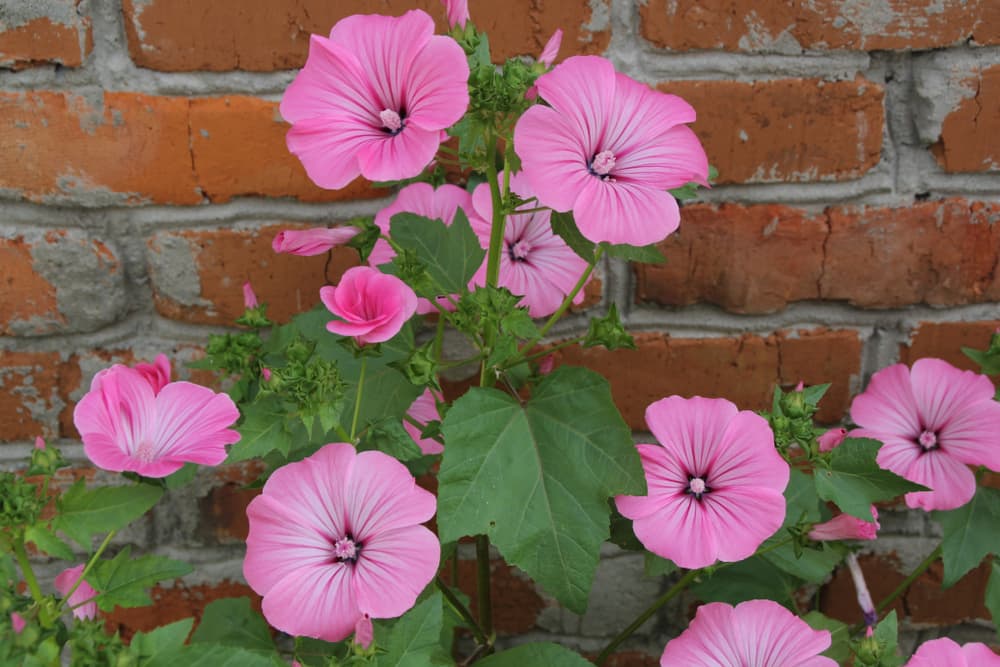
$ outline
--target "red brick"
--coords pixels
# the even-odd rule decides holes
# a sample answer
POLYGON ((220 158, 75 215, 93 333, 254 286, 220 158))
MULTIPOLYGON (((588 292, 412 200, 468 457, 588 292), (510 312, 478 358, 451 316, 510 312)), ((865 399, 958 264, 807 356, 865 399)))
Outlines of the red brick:
POLYGON ((719 170, 718 183, 738 183, 799 182, 856 179, 872 169, 880 160, 884 117, 882 86, 860 78, 854 81, 830 82, 812 79, 787 79, 749 83, 730 81, 680 81, 660 83, 660 90, 683 97, 697 109, 698 120, 691 126, 703 143, 710 162, 719 170))
POLYGON ((602 348, 569 347, 556 353, 557 362, 588 367, 608 377, 614 398, 626 421, 635 430, 647 430, 643 415, 648 404, 670 395, 717 397, 727 398, 743 409, 759 410, 769 407, 775 383, 788 387, 803 379, 807 384, 834 383, 817 417, 822 422, 838 421, 847 409, 851 379, 859 373, 861 345, 855 332, 818 330, 811 332, 786 333, 765 337, 750 335, 714 338, 674 338, 663 334, 642 333, 635 336, 638 349, 609 351, 602 348))
POLYGON ((198 500, 202 519, 201 526, 202 536, 215 543, 228 544, 241 544, 245 542, 249 529, 249 523, 246 513, 247 504, 260 493, 261 489, 248 489, 237 483, 226 483, 212 488, 205 497, 198 500))
MULTIPOLYGON (((357 13, 379 13, 397 15, 414 8, 424 9, 437 20, 439 33, 445 30, 444 9, 439 0, 384 0, 378 3, 355 0, 332 2, 325 0, 215 0, 209 3, 198 0, 123 0, 126 33, 132 58, 141 67, 167 71, 232 70, 268 71, 298 68, 304 64, 310 33, 328 34, 332 25, 342 18, 357 13)), ((480 29, 489 32, 494 60, 500 62, 513 55, 537 55, 548 38, 558 27, 564 30, 563 55, 603 52, 611 37, 607 17, 610 3, 606 0, 598 0, 596 12, 588 0, 567 0, 540 8, 530 0, 517 0, 511 3, 472 3, 471 17, 480 29)))
POLYGON ((826 216, 779 205, 744 206, 736 204, 693 205, 682 208, 681 228, 659 245, 668 260, 662 265, 636 265, 637 297, 639 301, 650 301, 664 305, 679 306, 702 302, 712 303, 732 312, 745 313, 765 313, 780 310, 790 302, 818 298, 823 261, 823 245, 827 232, 826 216))
POLYGON ((31 201, 54 202, 90 197, 92 204, 156 202, 178 204, 195 204, 202 201, 192 169, 188 137, 188 100, 184 98, 160 97, 131 93, 103 93, 96 101, 68 93, 48 92, 8 93, 0 93, 0 188, 12 189, 31 201))
POLYGON ((247 279, 251 282, 259 301, 268 303, 268 316, 279 322, 288 321, 292 315, 309 309, 319 302, 319 289, 325 284, 335 284, 345 270, 358 262, 357 252, 348 248, 335 248, 329 268, 325 272, 327 256, 302 257, 274 253, 270 244, 279 230, 303 226, 290 223, 253 229, 221 229, 160 232, 148 243, 154 299, 158 312, 167 317, 198 323, 231 324, 244 312, 242 285, 247 279), (173 290, 172 276, 158 260, 163 245, 180 241, 187 243, 201 283, 197 303, 183 303, 173 290))
POLYGON ((981 367, 961 352, 962 347, 969 347, 980 350, 987 349, 993 333, 1000 329, 1000 320, 972 322, 921 323, 912 334, 910 344, 900 346, 900 361, 911 364, 919 358, 930 357, 940 358, 959 368, 979 372, 981 367))
MULTIPOLYGON (((493 618, 495 628, 500 635, 511 635, 522 634, 534 628, 537 617, 545 605, 531 581, 518 570, 508 565, 501 560, 492 560, 491 565, 491 600, 493 604, 493 618)), ((469 609, 477 610, 478 598, 476 590, 477 564, 471 560, 458 560, 458 586, 469 598, 469 609)), ((452 561, 447 561, 441 572, 441 576, 448 582, 452 581, 452 561)))
MULTIPOLYGON (((605 664, 606 667, 659 667, 660 663, 659 656, 654 656, 636 651, 626 651, 610 655, 605 664)), ((597 654, 584 654, 590 659, 596 658, 597 654)))
POLYGON ((61 368, 60 355, 55 352, 17 352, 0 350, 0 441, 32 440, 38 436, 51 438, 57 435, 57 414, 61 406, 58 390, 59 375, 61 368))
POLYGON ((877 5, 845 3, 840 0, 801 0, 762 3, 749 0, 650 0, 640 6, 641 35, 658 47, 679 51, 704 49, 751 52, 798 52, 806 50, 842 49, 871 51, 876 50, 928 49, 963 44, 970 40, 979 45, 1000 43, 1000 6, 991 0, 888 0, 877 5))
MULTIPOLYGON (((1000 66, 992 66, 979 71, 976 76, 962 83, 975 91, 973 95, 962 100, 956 108, 946 116, 943 122, 940 139, 932 147, 932 151, 943 169, 948 172, 983 172, 1000 170, 1000 146, 996 139, 1000 133, 1000 66)), ((998 15, 1000 15, 1000 5, 996 5, 998 15)))
POLYGON ((918 203, 906 208, 842 207, 829 209, 830 237, 826 245, 826 260, 821 283, 822 299, 845 300, 854 305, 867 308, 890 308, 919 303, 935 305, 955 305, 1000 300, 1000 277, 995 270, 1000 254, 1000 204, 951 200, 918 203))
POLYGON ((9 15, 4 15, 0 21, 0 68, 20 69, 41 64, 57 64, 67 67, 79 67, 92 49, 92 36, 90 19, 82 14, 79 8, 80 0, 56 0, 49 3, 21 3, 17 10, 9 15))
POLYGON ((304 201, 336 201, 386 196, 387 191, 373 188, 363 179, 359 178, 345 188, 338 190, 324 190, 311 182, 300 162, 286 147, 285 136, 289 126, 279 116, 277 103, 252 97, 230 96, 229 97, 194 99, 191 104, 191 143, 198 183, 206 197, 213 202, 225 202, 236 196, 257 195, 272 197, 292 196, 304 201))
POLYGON ((66 320, 58 310, 55 287, 36 271, 29 245, 22 236, 12 238, 0 238, 0 290, 3 294, 0 304, 0 335, 12 335, 16 331, 23 334, 26 327, 33 333, 45 333, 66 320))

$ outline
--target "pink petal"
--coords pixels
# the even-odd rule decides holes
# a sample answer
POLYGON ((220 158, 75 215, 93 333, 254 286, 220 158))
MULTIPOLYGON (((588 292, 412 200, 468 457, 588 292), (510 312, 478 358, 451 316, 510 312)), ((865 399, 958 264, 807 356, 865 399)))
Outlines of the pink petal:
POLYGON ((696 476, 703 474, 714 465, 729 422, 740 412, 735 405, 724 399, 710 399, 698 397, 687 399, 677 396, 671 396, 655 402, 646 408, 645 420, 651 431, 665 448, 674 452, 686 468, 685 472, 696 476))
POLYGON ((574 56, 566 60, 550 72, 539 77, 536 82, 539 93, 557 113, 566 119, 575 136, 579 138, 584 159, 589 159, 601 148, 608 112, 611 108, 616 94, 616 75, 613 65, 606 59, 595 56, 574 56))
MULTIPOLYGON (((75 618, 89 620, 97 617, 97 605, 94 599, 97 593, 89 583, 82 581, 68 598, 67 602, 69 607, 77 607, 72 611, 75 618)), ((55 579, 54 583, 55 589, 64 597, 82 576, 85 566, 82 564, 63 570, 55 579)))
POLYGON ((352 634, 361 615, 353 588, 351 568, 345 564, 336 563, 300 567, 283 577, 263 598, 262 611, 269 624, 291 635, 311 637, 331 642, 343 640, 352 634))
POLYGON ((649 515, 633 521, 633 529, 637 538, 651 552, 675 562, 679 567, 690 569, 705 567, 716 562, 718 552, 717 533, 710 523, 712 519, 704 510, 700 503, 691 496, 676 495, 667 499, 660 509, 649 515))
POLYGON ((571 211, 580 192, 588 182, 596 179, 587 171, 587 162, 592 155, 566 119, 552 108, 536 105, 524 112, 515 126, 515 149, 522 162, 524 176, 541 204, 559 211, 571 211))
POLYGON ((284 230, 275 235, 272 245, 274 252, 294 254, 300 256, 312 256, 324 254, 333 248, 345 244, 355 237, 361 231, 355 226, 339 226, 330 228, 325 227, 302 230, 284 230))
POLYGON ((149 442, 154 427, 155 415, 153 389, 138 371, 118 364, 95 374, 90 391, 80 400, 74 411, 74 423, 81 436, 87 456, 99 467, 112 471, 137 470, 138 463, 132 458, 142 442, 149 442))
MULTIPOLYGON (((958 644, 949 638, 940 638, 924 642, 913 655, 905 667, 969 667, 966 657, 958 644)), ((978 667, 982 663, 973 663, 978 667)))
POLYGON ((392 618, 402 614, 412 607, 420 593, 434 577, 440 563, 440 543, 433 533, 423 526, 411 526, 382 532, 366 541, 356 565, 354 582, 359 608, 375 618, 392 618))
POLYGON ((678 228, 680 217, 677 202, 667 192, 631 182, 604 181, 592 176, 573 204, 574 217, 583 236, 596 243, 604 241, 614 244, 624 244, 642 246, 661 241, 678 228))
MULTIPOLYGON (((713 491, 702 497, 707 528, 713 530, 718 548, 712 559, 727 562, 737 562, 750 557, 761 544, 781 528, 785 515, 785 498, 781 492, 770 488, 745 486, 713 491)), ((702 567, 711 563, 706 564, 692 567, 702 567)))
POLYGON ((817 440, 819 451, 824 452, 831 451, 841 444, 847 435, 847 430, 842 427, 837 427, 828 430, 820 436, 817 440))
POLYGON ((358 454, 344 492, 348 505, 348 521, 354 537, 364 543, 381 533, 425 522, 433 516, 436 510, 436 500, 433 494, 416 485, 415 480, 403 464, 389 456, 377 451, 368 451, 358 454))
POLYGON ((19 613, 15 612, 11 612, 10 617, 12 628, 15 634, 19 634, 23 631, 26 626, 26 621, 19 613))
POLYGON ((976 466, 982 465, 994 470, 1000 470, 1000 403, 990 399, 985 401, 970 402, 958 408, 950 417, 938 434, 938 441, 941 449, 963 463, 976 466))
POLYGON ((626 518, 637 519, 647 517, 673 502, 675 496, 683 497, 683 492, 687 488, 688 478, 681 461, 674 450, 669 450, 659 445, 638 443, 637 447, 647 483, 647 496, 616 496, 616 507, 626 518))
POLYGON ((366 73, 353 52, 330 40, 318 35, 311 35, 308 55, 306 64, 286 90, 282 98, 279 109, 281 115, 286 121, 297 124, 305 120, 335 117, 341 118, 348 117, 377 127, 378 101, 367 81, 366 73))
POLYGON ((557 57, 561 46, 563 34, 562 29, 557 29, 546 43, 538 59, 539 62, 551 68, 557 57))
POLYGON ((766 420, 753 412, 741 411, 729 420, 718 447, 719 454, 714 464, 708 469, 714 488, 720 489, 745 486, 764 487, 783 492, 789 480, 790 470, 787 463, 775 449, 773 433, 766 420))
POLYGON ((828 521, 814 525, 808 534, 809 540, 820 541, 845 540, 873 540, 877 538, 877 532, 880 526, 877 520, 878 514, 877 509, 873 504, 871 508, 873 520, 872 522, 862 520, 847 514, 841 514, 828 521))
POLYGON ((911 384, 909 371, 904 364, 897 364, 883 369, 874 374, 866 390, 854 399, 851 408, 851 416, 855 423, 872 433, 894 434, 898 436, 917 437, 921 431, 918 410, 911 384))
POLYGON ((445 4, 448 23, 451 28, 459 27, 463 29, 470 18, 468 8, 468 0, 441 0, 445 4))
MULTIPOLYGON (((436 404, 434 393, 430 389, 426 389, 413 403, 407 412, 413 419, 423 424, 441 419, 436 404)), ((444 446, 433 438, 421 438, 421 430, 406 420, 403 420, 403 427, 425 455, 441 454, 444 446)))
POLYGON ((617 159, 613 177, 620 181, 639 183, 655 188, 670 189, 682 186, 690 182, 697 182, 707 186, 708 161, 707 156, 700 142, 692 130, 686 126, 680 125, 669 129, 654 139, 650 139, 627 150, 615 154, 617 159))
POLYGON ((618 156, 631 152, 641 145, 654 141, 680 124, 693 122, 696 117, 694 109, 681 98, 661 93, 621 73, 616 73, 615 82, 614 113, 608 115, 608 122, 601 148, 612 151, 618 156))
POLYGON ((287 148, 300 159, 310 179, 319 186, 328 189, 341 189, 360 175, 362 170, 358 159, 359 153, 371 143, 381 141, 385 134, 369 124, 353 119, 338 119, 330 117, 303 119, 295 123, 286 136, 287 148))
POLYGON ((986 667, 996 667, 1000 666, 1000 657, 988 646, 982 643, 976 642, 962 645, 962 652, 969 666, 986 667))
POLYGON ((386 135, 359 147, 358 161, 362 175, 373 181, 388 181, 413 177, 420 173, 433 159, 440 144, 440 136, 438 130, 425 130, 415 126, 408 126, 395 136, 386 135))
POLYGON ((356 623, 354 633, 354 637, 353 641, 364 648, 370 647, 374 639, 374 631, 371 619, 368 614, 362 614, 356 623))
POLYGON ((154 394, 158 393, 171 379, 171 367, 170 362, 165 354, 159 353, 152 364, 142 362, 135 365, 134 369, 140 373, 147 381, 153 389, 154 394))
POLYGON ((925 453, 914 460, 906 474, 900 476, 928 487, 932 491, 907 493, 905 499, 908 507, 925 509, 925 511, 954 509, 966 504, 973 497, 976 488, 975 477, 971 470, 958 460, 939 450, 925 453))
POLYGON ((418 128, 426 130, 439 130, 447 128, 459 121, 465 113, 469 103, 468 88, 469 67, 463 49, 450 37, 434 36, 416 56, 412 64, 408 83, 407 122, 418 128))
POLYGON ((923 426, 927 429, 935 431, 942 429, 950 422, 955 414, 960 412, 971 403, 983 401, 992 401, 995 389, 988 377, 968 371, 962 371, 939 359, 926 358, 916 361, 913 365, 910 374, 912 388, 915 400, 923 420, 923 426))
POLYGON ((226 457, 225 446, 240 441, 239 432, 229 428, 239 419, 240 413, 229 396, 189 382, 173 382, 165 387, 156 397, 157 420, 154 435, 156 454, 167 462, 181 464, 191 462, 207 465, 219 465, 226 457))

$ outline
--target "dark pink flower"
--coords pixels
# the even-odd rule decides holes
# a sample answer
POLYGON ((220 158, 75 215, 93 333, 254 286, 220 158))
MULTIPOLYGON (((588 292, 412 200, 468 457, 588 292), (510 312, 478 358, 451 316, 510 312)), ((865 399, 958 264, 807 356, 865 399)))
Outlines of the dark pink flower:
POLYGON ((869 522, 847 514, 841 514, 824 523, 815 524, 808 534, 809 539, 816 541, 855 540, 873 540, 877 538, 877 532, 880 528, 877 510, 873 504, 871 509, 873 521, 869 522))
POLYGON ((154 394, 158 394, 171 380, 171 367, 170 362, 166 355, 161 353, 157 355, 152 364, 144 362, 137 363, 134 368, 152 387, 154 394))
POLYGON ((46 445, 45 440, 40 436, 35 438, 34 449, 41 450, 46 450, 46 445))
MULTIPOLYGON (((406 413, 419 423, 424 424, 441 419, 437 406, 437 400, 440 400, 429 387, 415 400, 406 413)), ((404 419, 403 424, 404 428, 425 455, 439 454, 443 452, 443 444, 432 438, 422 438, 420 429, 404 419)))
POLYGON ((459 27, 463 29, 470 18, 468 7, 468 0, 441 0, 446 8, 447 20, 450 28, 459 27))
POLYGON ((10 615, 11 624, 15 634, 20 634, 24 629, 26 625, 26 621, 24 619, 20 614, 16 612, 12 612, 10 615))
POLYGON ((323 188, 340 189, 360 175, 372 181, 387 181, 417 176, 432 160, 440 145, 442 131, 460 120, 468 104, 467 82, 469 73, 466 57, 461 47, 450 37, 434 35, 433 19, 422 10, 412 10, 400 17, 355 15, 342 19, 332 28, 329 39, 313 34, 306 64, 284 94, 280 107, 282 117, 293 124, 287 136, 288 149, 300 158, 310 178, 323 188))
POLYGON ((837 667, 836 661, 819 655, 831 645, 830 631, 814 630, 805 622, 777 603, 770 600, 750 600, 733 607, 724 603, 713 603, 700 606, 694 619, 686 630, 667 644, 660 660, 661 667, 837 667))
POLYGON ((695 134, 684 124, 695 121, 694 108, 678 97, 660 93, 616 71, 608 60, 594 56, 573 56, 536 80, 537 92, 550 106, 534 105, 521 116, 515 128, 515 145, 527 181, 542 205, 561 211, 572 210, 581 233, 591 241, 642 246, 662 240, 679 226, 679 205, 666 191, 692 181, 707 184, 708 160, 695 134))
POLYGON ((259 303, 255 293, 250 282, 246 281, 243 285, 242 289, 243 291, 244 305, 246 309, 250 309, 258 307, 259 303))
POLYGON ((249 531, 243 573, 249 585, 263 597, 263 613, 271 625, 287 633, 338 642, 354 632, 363 618, 393 618, 406 612, 436 573, 440 558, 440 545, 434 534, 421 524, 433 517, 437 502, 432 494, 420 488, 402 463, 376 450, 357 453, 350 443, 328 444, 310 457, 278 469, 267 481, 261 494, 248 505, 249 531))
MULTIPOLYGON (((530 213, 508 216, 504 229, 503 248, 500 256, 499 285, 522 297, 521 305, 526 306, 532 318, 543 317, 553 314, 572 290, 588 266, 587 262, 580 257, 558 236, 552 232, 550 220, 551 211, 543 210, 530 213)), ((473 195, 473 204, 478 215, 470 221, 482 247, 489 248, 492 214, 492 202, 489 185, 484 183, 478 186, 473 195)), ((510 179, 511 190, 524 199, 534 196, 520 171, 510 179)), ((472 281, 479 286, 485 284, 487 267, 485 261, 472 281)), ((585 295, 581 289, 574 299, 574 304, 582 303, 585 295)))
POLYGON ((360 344, 380 343, 388 340, 397 334, 405 323, 416 312, 417 298, 412 289, 397 277, 381 273, 376 269, 364 266, 348 268, 337 286, 324 286, 320 291, 321 299, 326 308, 344 321, 330 321, 326 328, 333 333, 354 338, 360 344))
MULTIPOLYGON (((73 615, 77 618, 87 620, 97 618, 97 604, 92 600, 96 597, 97 593, 85 580, 80 582, 67 601, 69 607, 73 608, 73 615)), ((81 578, 85 566, 81 564, 63 571, 55 578, 54 587, 61 595, 65 596, 81 578)))
POLYGON ((928 487, 931 491, 907 493, 905 497, 908 507, 929 510, 948 510, 962 506, 973 497, 976 487, 975 478, 968 466, 985 466, 993 470, 1000 470, 1000 404, 993 400, 995 388, 987 377, 958 369, 939 359, 928 358, 916 361, 911 369, 900 363, 876 372, 864 393, 855 398, 851 408, 852 420, 861 427, 852 432, 851 436, 872 438, 883 442, 876 459, 879 465, 911 481, 928 487))
POLYGON ((925 642, 919 647, 905 667, 1000 667, 1000 658, 986 645, 982 643, 968 643, 961 646, 949 638, 941 638, 925 642))
POLYGON ((96 374, 88 391, 74 409, 74 423, 81 436, 86 454, 98 467, 113 471, 132 471, 148 477, 164 477, 175 472, 188 462, 217 466, 227 457, 225 446, 239 441, 239 433, 230 428, 241 415, 229 396, 189 382, 170 382, 158 390, 141 371, 121 365, 115 365, 96 374))
POLYGON ((728 400, 672 396, 653 403, 645 412, 646 424, 662 445, 642 444, 638 447, 648 487, 648 496, 616 496, 617 509, 626 517, 632 519, 636 536, 648 550, 685 568, 703 568, 717 561, 734 562, 747 558, 782 525, 786 510, 783 492, 790 476, 789 466, 776 451, 772 432, 765 419, 749 411, 740 411, 728 400))
POLYGON ((824 452, 830 451, 840 445, 847 436, 847 430, 842 427, 836 427, 828 430, 817 439, 819 451, 824 452))
POLYGON ((324 254, 333 248, 347 243, 361 231, 355 226, 340 226, 329 228, 314 228, 302 230, 289 229, 279 232, 272 241, 272 247, 275 253, 286 253, 301 256, 311 256, 324 254))

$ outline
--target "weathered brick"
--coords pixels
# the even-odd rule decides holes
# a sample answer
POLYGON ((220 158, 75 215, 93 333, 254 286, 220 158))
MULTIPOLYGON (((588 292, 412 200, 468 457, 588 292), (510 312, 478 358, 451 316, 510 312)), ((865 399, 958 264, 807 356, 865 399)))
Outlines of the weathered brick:
POLYGON ((7 3, 0 12, 0 68, 20 69, 41 64, 57 64, 67 67, 79 67, 92 48, 91 20, 81 12, 80 0, 49 0, 44 2, 7 3))
POLYGON ((0 335, 13 335, 26 329, 34 333, 43 333, 59 326, 66 320, 58 310, 55 287, 36 271, 30 245, 20 236, 12 238, 0 238, 0 288, 3 292, 3 297, 0 301, 0 335))
POLYGON ((745 313, 765 313, 780 310, 790 302, 818 298, 823 261, 823 245, 827 232, 826 216, 780 205, 743 206, 736 204, 694 205, 683 207, 680 229, 659 245, 668 260, 662 265, 636 264, 636 299, 671 306, 679 306, 702 302, 712 303, 732 312, 745 313))
POLYGON ((0 93, 0 190, 33 201, 52 203, 75 201, 90 205, 150 203, 195 204, 203 201, 192 170, 188 136, 188 99, 127 93, 106 92, 93 99, 69 93, 47 92, 10 93, 0 93))
POLYGON ((246 584, 225 580, 219 583, 187 585, 178 580, 170 586, 158 585, 152 588, 149 594, 154 604, 144 607, 122 608, 117 606, 114 611, 106 615, 106 626, 110 632, 118 631, 128 641, 137 631, 148 632, 157 627, 190 617, 200 621, 205 608, 209 603, 219 599, 241 597, 249 597, 253 606, 259 613, 261 609, 261 598, 246 584))
MULTIPOLYGON (((983 172, 1000 170, 1000 143, 996 139, 1000 134, 1000 66, 992 66, 978 71, 976 75, 963 83, 975 91, 974 95, 964 98, 954 110, 945 117, 942 127, 940 139, 932 147, 932 151, 943 169, 948 172, 983 172)), ((998 20, 1000 20, 1000 5, 997 5, 998 20)))
MULTIPOLYGON (((397 15, 414 8, 424 9, 437 20, 439 33, 446 30, 443 5, 437 0, 385 0, 379 3, 351 0, 331 3, 324 0, 218 0, 208 3, 197 0, 123 0, 125 29, 132 58, 141 67, 166 71, 231 70, 267 71, 298 68, 304 64, 311 32, 326 35, 334 23, 347 16, 359 13, 379 13, 397 15)), ((511 3, 471 3, 471 17, 480 29, 489 33, 495 61, 515 55, 537 55, 548 38, 558 27, 564 30, 563 55, 603 52, 610 39, 610 1, 567 0, 541 8, 529 0, 517 0, 511 3)))
POLYGON ((969 322, 921 323, 912 334, 910 344, 900 346, 900 362, 911 364, 919 358, 931 357, 940 358, 959 368, 980 372, 980 366, 961 352, 963 346, 981 350, 987 349, 993 334, 1000 329, 1000 320, 969 322))
POLYGON ((846 300, 853 305, 868 308, 888 308, 919 303, 950 305, 1000 300, 1000 277, 995 270, 1000 256, 1000 204, 951 199, 942 201, 916 203, 910 207, 890 208, 856 206, 829 208, 830 236, 826 246, 826 258, 821 283, 821 297, 830 300, 846 300))
POLYGON ((191 144, 194 168, 200 188, 211 202, 225 202, 236 196, 255 195, 274 197, 292 196, 305 201, 337 201, 385 196, 388 191, 372 188, 368 182, 359 178, 345 188, 338 190, 326 190, 312 184, 298 159, 287 150, 284 137, 289 127, 279 116, 277 103, 252 97, 228 96, 226 97, 193 99, 191 103, 191 144))
POLYGON ((785 79, 750 83, 731 81, 680 81, 659 83, 659 90, 681 96, 694 106, 699 116, 692 128, 703 143, 710 162, 719 170, 718 183, 744 183, 829 181, 859 178, 880 161, 884 118, 882 86, 861 78, 854 81, 831 82, 813 79, 785 79))
POLYGON ((707 49, 748 52, 799 53, 806 50, 896 50, 936 48, 964 44, 969 41, 979 45, 1000 43, 1000 6, 990 0, 889 0, 876 5, 848 3, 837 0, 801 0, 762 3, 749 0, 650 0, 640 6, 641 35, 658 47, 679 51, 707 49))
POLYGON ((246 513, 247 504, 260 493, 260 489, 246 489, 243 484, 229 482, 212 488, 205 497, 199 500, 199 507, 201 514, 201 526, 202 536, 213 543, 230 544, 244 544, 249 531, 249 523, 246 513))
POLYGON ((59 376, 61 368, 60 354, 53 352, 21 352, 0 350, 0 441, 32 440, 38 436, 49 438, 57 436, 58 413, 62 406, 58 391, 59 376))
POLYGON ((157 312, 167 317, 198 323, 231 324, 244 312, 242 285, 247 279, 251 282, 259 300, 269 304, 268 314, 273 320, 284 322, 295 314, 309 309, 319 302, 319 288, 329 283, 335 284, 344 271, 358 262, 357 252, 347 248, 335 248, 328 269, 326 256, 304 257, 274 253, 271 247, 272 238, 280 230, 302 226, 292 223, 258 228, 231 228, 161 232, 149 240, 147 256, 157 312))
POLYGON ((840 330, 805 330, 782 334, 778 340, 780 356, 779 376, 783 385, 795 384, 801 380, 807 385, 816 385, 831 382, 831 386, 822 400, 816 418, 819 422, 828 423, 839 421, 848 409, 854 384, 860 373, 860 361, 862 353, 862 343, 856 331, 840 330))
MULTIPOLYGON (((536 618, 545 605, 531 581, 517 569, 510 566, 501 560, 491 560, 490 568, 491 574, 490 586, 494 625, 499 634, 506 635, 522 634, 534 628, 536 618)), ((458 564, 458 586, 470 598, 469 609, 477 609, 478 597, 476 588, 477 566, 475 561, 459 559, 458 564)), ((447 581, 452 581, 452 561, 447 561, 440 575, 447 581)))

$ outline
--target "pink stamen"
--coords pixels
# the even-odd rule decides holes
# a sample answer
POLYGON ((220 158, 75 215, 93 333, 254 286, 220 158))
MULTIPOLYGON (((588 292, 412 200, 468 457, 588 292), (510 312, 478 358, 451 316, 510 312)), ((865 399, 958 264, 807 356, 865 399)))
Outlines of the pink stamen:
POLYGON ((931 450, 937 446, 937 437, 934 432, 925 430, 920 435, 918 439, 919 444, 926 450, 931 450))
POLYGON ((514 244, 511 248, 511 252, 514 258, 521 260, 526 259, 532 247, 530 243, 522 240, 514 244))
POLYGON ((136 459, 143 463, 150 463, 155 460, 156 457, 154 449, 151 442, 147 440, 143 440, 135 451, 134 456, 136 459))
POLYGON ((592 169, 597 175, 604 176, 608 175, 615 166, 616 158, 614 154, 610 151, 601 151, 595 155, 591 167, 592 169))
POLYGON ((395 111, 388 109, 386 109, 380 112, 379 116, 384 127, 392 132, 398 132, 402 127, 402 120, 399 114, 395 111))
POLYGON ((333 553, 334 557, 341 561, 348 560, 352 560, 356 559, 358 550, 357 545, 353 540, 348 537, 344 537, 336 541, 333 546, 333 553))

